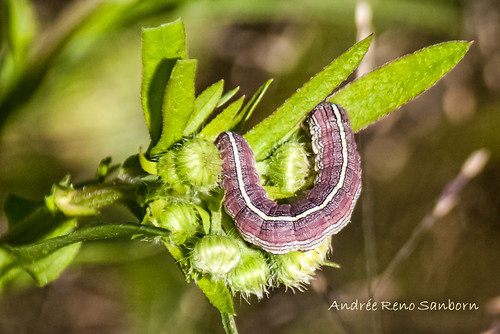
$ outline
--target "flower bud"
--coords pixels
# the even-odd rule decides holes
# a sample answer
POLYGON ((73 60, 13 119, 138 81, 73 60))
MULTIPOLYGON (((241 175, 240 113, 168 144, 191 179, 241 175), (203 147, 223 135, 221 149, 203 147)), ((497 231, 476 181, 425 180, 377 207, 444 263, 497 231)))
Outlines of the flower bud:
POLYGON ((211 274, 215 278, 219 278, 226 274, 236 266, 240 260, 241 256, 240 250, 237 242, 233 238, 222 235, 206 235, 198 241, 198 242, 194 247, 191 254, 191 261, 192 265, 198 272, 211 274))
POLYGON ((328 238, 316 249, 304 252, 300 251, 295 251, 280 255, 270 255, 270 262, 275 281, 279 284, 281 283, 288 287, 295 288, 302 290, 309 282, 316 269, 325 263, 327 253, 330 247, 330 238, 328 238))
POLYGON ((221 165, 222 163, 219 152, 213 143, 199 138, 193 138, 184 143, 183 147, 178 151, 177 156, 176 163, 179 174, 185 182, 192 185, 197 190, 206 192, 211 190, 218 186, 218 181, 221 174, 221 165))
POLYGON ((153 225, 167 229, 171 232, 169 240, 178 246, 183 244, 201 230, 201 225, 195 210, 192 205, 180 203, 172 204, 162 199, 158 199, 149 204, 150 215, 149 220, 153 225))
POLYGON ((294 141, 290 141, 280 146, 274 153, 271 158, 269 169, 269 177, 272 182, 283 190, 290 193, 295 193, 303 187, 310 172, 310 164, 307 152, 302 144, 294 141))
POLYGON ((160 159, 158 163, 158 175, 174 189, 178 192, 183 194, 187 193, 189 187, 185 184, 183 182, 177 171, 176 164, 176 151, 171 150, 165 153, 160 159))
POLYGON ((240 292, 244 298, 248 298, 252 293, 260 299, 267 293, 266 286, 270 278, 269 268, 264 255, 262 251, 250 248, 243 243, 240 243, 241 256, 241 260, 235 268, 228 273, 227 278, 228 284, 233 292, 240 292))

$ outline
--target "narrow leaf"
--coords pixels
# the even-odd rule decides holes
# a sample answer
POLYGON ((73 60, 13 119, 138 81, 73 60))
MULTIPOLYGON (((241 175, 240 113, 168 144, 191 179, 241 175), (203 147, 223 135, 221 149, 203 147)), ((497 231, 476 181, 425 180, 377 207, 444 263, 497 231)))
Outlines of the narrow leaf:
POLYGON ((221 97, 216 106, 217 108, 222 106, 223 105, 228 101, 239 91, 240 87, 239 86, 226 93, 221 97))
POLYGON ((209 234, 210 233, 211 219, 210 214, 204 209, 201 206, 195 205, 194 206, 198 213, 202 221, 203 229, 205 234, 209 234))
POLYGON ((287 138, 299 125, 309 111, 313 109, 316 105, 327 97, 332 91, 335 88, 346 79, 349 75, 358 65, 367 51, 373 37, 369 36, 352 47, 346 52, 336 59, 297 91, 277 109, 274 113, 245 134, 245 137, 254 151, 256 160, 258 161, 262 160, 268 156, 275 145, 276 145, 282 140, 287 138))
POLYGON ((14 220, 9 222, 9 229, 0 239, 0 244, 18 245, 32 243, 53 234, 58 227, 65 224, 67 218, 61 214, 56 214, 43 204, 41 204, 37 207, 26 207, 27 214, 23 215, 18 212, 14 214, 14 212, 9 213, 14 220), (39 223, 43 221, 43 225, 39 223))
POLYGON ((206 125, 200 133, 201 137, 210 141, 213 141, 221 132, 229 130, 232 128, 233 120, 237 114, 241 107, 244 99, 244 96, 239 99, 235 101, 228 106, 209 123, 206 125))
POLYGON ((110 239, 125 236, 131 236, 137 234, 149 236, 166 236, 170 233, 166 230, 161 228, 133 223, 127 223, 129 224, 102 225, 79 229, 69 234, 38 242, 26 245, 14 247, 6 245, 3 247, 20 260, 26 262, 36 261, 50 254, 63 247, 79 242, 110 239))
POLYGON ((171 76, 167 84, 162 108, 163 120, 162 130, 160 139, 155 147, 151 150, 150 155, 154 155, 166 151, 174 143, 182 138, 183 132, 187 122, 192 112, 194 107, 196 60, 178 60, 172 71, 171 76))
POLYGON ((142 169, 148 173, 154 175, 158 175, 158 163, 154 161, 151 161, 146 158, 142 152, 139 152, 138 156, 139 158, 139 162, 142 169))
POLYGON ((6 215, 8 219, 9 229, 14 227, 13 226, 17 223, 21 221, 32 213, 41 205, 44 203, 27 199, 11 194, 9 194, 5 200, 4 205, 4 210, 6 215))
POLYGON ((207 297, 212 305, 214 305, 221 312, 229 314, 235 314, 234 308, 231 296, 229 291, 226 286, 222 280, 215 281, 207 277, 203 277, 195 281, 207 297))
MULTIPOLYGON (((35 281, 37 285, 42 286, 47 284, 58 277, 63 270, 69 265, 77 253, 80 245, 76 243, 67 247, 63 247, 48 255, 41 255, 37 258, 25 258, 12 251, 11 245, 4 246, 4 250, 8 251, 10 259, 7 263, 2 263, 8 267, 3 266, 0 270, 0 275, 14 272, 19 269, 28 273, 35 281)), ((76 219, 66 219, 54 227, 45 237, 48 239, 60 236, 71 232, 74 228, 76 224, 76 219)))
MULTIPOLYGON (((17 75, 23 70, 26 65, 29 50, 37 33, 37 18, 31 1, 25 0, 5 0, 0 5, 0 16, 2 21, 2 43, 2 53, 0 57, 0 65, 2 69, 0 72, 0 88, 7 89, 2 84, 12 83, 17 75)), ((3 95, 3 90, 0 95, 3 95)))
POLYGON ((62 272, 72 261, 80 249, 81 243, 76 243, 57 250, 49 255, 31 263, 23 267, 24 270, 30 274, 30 275, 35 281, 38 286, 44 286, 57 278, 62 272))
POLYGON ((269 79, 269 80, 259 87, 259 88, 242 110, 234 120, 233 123, 233 127, 237 127, 239 128, 244 125, 246 121, 250 118, 257 105, 260 101, 272 82, 273 82, 273 79, 269 79))
POLYGON ((198 130, 210 115, 212 113, 221 97, 223 90, 223 80, 221 80, 206 89, 196 98, 194 106, 194 110, 189 119, 183 133, 184 136, 187 136, 198 130))
POLYGON ((162 106, 165 88, 176 60, 186 58, 184 26, 182 20, 177 21, 154 28, 143 29, 142 34, 142 52, 143 74, 141 93, 142 104, 145 117, 153 146, 159 139, 161 134, 162 124, 162 106))
POLYGON ((343 106, 349 112, 353 130, 358 131, 417 96, 432 86, 458 63, 465 55, 471 44, 463 41, 453 41, 428 47, 394 61, 379 68, 339 90, 330 100, 343 106))

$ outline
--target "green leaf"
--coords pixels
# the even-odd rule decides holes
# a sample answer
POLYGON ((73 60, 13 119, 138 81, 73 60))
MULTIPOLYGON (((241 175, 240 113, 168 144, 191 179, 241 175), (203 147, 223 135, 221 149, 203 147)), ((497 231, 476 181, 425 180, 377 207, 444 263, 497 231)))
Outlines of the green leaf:
MULTIPOLYGON (((38 207, 34 208, 29 206, 26 207, 27 214, 23 216, 20 212, 8 214, 15 219, 9 222, 9 228, 6 234, 2 235, 0 240, 0 244, 20 245, 35 242, 53 234, 56 229, 68 219, 61 214, 56 214, 53 212, 42 203, 38 207)), ((19 206, 16 210, 21 209, 19 206)), ((12 208, 8 210, 13 210, 12 208)))
MULTIPOLYGON (((59 276, 62 271, 69 265, 78 251, 80 244, 75 244, 68 247, 60 248, 55 252, 47 256, 43 255, 38 258, 30 258, 26 259, 11 250, 20 247, 25 247, 21 246, 3 245, 2 254, 9 256, 0 262, 0 282, 7 281, 15 276, 21 270, 27 272, 35 281, 37 285, 42 286, 50 282, 59 276)), ((53 228, 48 235, 42 235, 47 239, 71 232, 76 224, 76 219, 67 219, 52 227, 53 228)))
POLYGON ((221 97, 216 106, 216 108, 220 107, 226 103, 228 101, 239 91, 240 87, 239 86, 226 93, 221 97))
POLYGON ((151 161, 146 158, 142 152, 139 152, 138 156, 140 165, 143 170, 150 174, 154 175, 158 175, 158 162, 154 161, 151 161))
POLYGON ((236 127, 239 128, 244 125, 251 116, 257 105, 260 101, 272 82, 273 82, 273 79, 270 79, 261 86, 259 88, 252 97, 242 110, 234 120, 232 127, 236 127))
POLYGON ((143 29, 142 34, 142 52, 143 74, 141 93, 142 104, 146 122, 150 134, 152 145, 156 144, 161 135, 162 125, 162 107, 165 88, 170 77, 171 72, 177 60, 186 58, 185 37, 184 23, 180 20, 154 28, 143 29))
POLYGON ((140 161, 139 154, 142 154, 142 147, 139 153, 128 157, 123 163, 119 171, 118 179, 119 179, 125 182, 130 182, 130 183, 134 182, 138 179, 145 176, 145 174, 140 161))
POLYGON ((232 127, 233 121, 241 107, 243 103, 244 96, 229 105, 209 123, 204 127, 200 133, 201 137, 210 141, 214 141, 219 134, 224 131, 230 130, 232 127))
POLYGON ((7 250, 13 255, 21 261, 27 263, 39 260, 60 249, 69 245, 81 242, 90 241, 110 239, 120 237, 131 236, 139 234, 151 237, 160 236, 167 236, 169 231, 161 228, 133 223, 125 224, 102 225, 84 228, 80 229, 68 234, 26 245, 18 246, 14 246, 4 245, 3 248, 7 250))
POLYGON ((200 206, 198 205, 194 205, 194 206, 198 213, 202 221, 203 229, 205 234, 209 234, 210 233, 211 219, 210 214, 200 206))
POLYGON ((43 205, 43 202, 30 200, 11 194, 9 194, 5 200, 4 205, 4 210, 6 215, 8 219, 9 228, 14 228, 15 224, 21 221, 32 213, 41 205, 43 205))
POLYGON ((215 281, 207 277, 203 277, 195 281, 207 297, 212 305, 218 308, 221 312, 233 315, 235 313, 232 299, 229 291, 225 284, 222 280, 215 281))
POLYGON ((80 249, 81 243, 76 243, 71 245, 64 247, 41 259, 24 266, 23 268, 35 281, 38 286, 44 286, 57 278, 62 272, 72 261, 80 249))
POLYGON ((107 157, 103 159, 102 159, 97 168, 95 176, 93 181, 97 183, 104 182, 104 181, 112 172, 116 171, 119 167, 119 165, 111 165, 112 159, 111 157, 107 157))
POLYGON ((287 100, 271 115, 248 132, 244 136, 249 143, 253 150, 257 161, 262 160, 267 157, 278 143, 292 134, 298 127, 309 111, 311 111, 316 105, 327 97, 332 91, 335 88, 346 79, 349 75, 358 65, 367 51, 373 37, 369 36, 355 45, 331 63, 322 71, 315 76, 298 90, 287 100))
POLYGON ((435 45, 420 50, 412 54, 405 56, 377 69, 361 78, 351 83, 337 92, 329 101, 342 105, 349 113, 351 120, 352 127, 356 132, 420 94, 432 86, 458 63, 465 55, 471 44, 463 41, 455 41, 435 45))
POLYGON ((223 90, 223 85, 224 81, 221 80, 206 89, 196 98, 194 106, 194 110, 189 119, 183 133, 184 136, 188 136, 197 131, 210 115, 212 113, 221 97, 223 90))
POLYGON ((152 149, 150 154, 155 155, 159 153, 166 152, 171 145, 182 138, 185 126, 189 118, 193 111, 195 97, 195 84, 196 60, 178 60, 173 69, 165 91, 165 95, 162 108, 163 118, 163 123, 161 136, 157 144, 152 149))
POLYGON ((73 228, 77 219, 67 219, 65 223, 61 224, 47 239, 30 244, 19 246, 8 245, 6 244, 0 246, 0 285, 14 276, 22 270, 30 274, 38 285, 44 285, 57 278, 60 274, 71 262, 79 249, 81 242, 85 241, 109 239, 124 236, 132 236, 138 234, 149 236, 164 236, 168 235, 168 231, 164 229, 137 224, 104 225, 91 227, 79 230, 69 233, 73 228))
POLYGON ((37 22, 35 12, 30 1, 26 0, 6 0, 0 2, 0 18, 2 34, 2 51, 0 55, 0 100, 17 79, 20 73, 24 70, 32 43, 37 33, 37 22))

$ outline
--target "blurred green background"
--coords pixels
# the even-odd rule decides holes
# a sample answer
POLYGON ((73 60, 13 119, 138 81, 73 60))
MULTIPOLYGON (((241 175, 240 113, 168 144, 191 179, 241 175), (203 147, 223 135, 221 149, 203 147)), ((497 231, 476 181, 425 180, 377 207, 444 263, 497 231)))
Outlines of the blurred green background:
MULTIPOLYGON (((431 90, 357 135, 364 168, 364 190, 350 225, 334 238, 332 260, 342 265, 341 270, 324 267, 306 293, 276 288, 266 300, 247 302, 236 296, 237 322, 241 333, 497 333, 500 329, 500 117, 500 3, 495 0, 369 0, 372 15, 369 30, 376 33, 369 66, 377 66, 428 45, 455 39, 475 40, 464 60, 431 90), (491 157, 483 172, 465 187, 454 210, 434 225, 390 279, 390 287, 378 300, 418 304, 422 301, 477 303, 478 311, 345 311, 327 310, 332 302, 368 301, 369 280, 385 269, 419 223, 432 209, 446 184, 455 178, 469 153, 480 148, 490 149, 491 157)), ((182 17, 186 26, 189 57, 198 59, 197 91, 222 78, 229 89, 240 85, 242 94, 249 96, 269 77, 276 78, 258 109, 253 122, 263 119, 299 86, 354 43, 359 30, 355 20, 356 1, 339 0, 287 1, 90 0, 86 1, 41 0, 0 0, 1 35, 0 110, 0 201, 9 193, 40 200, 67 173, 77 182, 91 178, 100 160, 109 155, 118 163, 147 145, 149 140, 140 104, 141 58, 141 27, 152 27, 182 17)), ((6 288, 0 299, 0 333, 223 333, 219 315, 194 284, 187 284, 164 247, 135 240, 85 244, 75 263, 58 280, 43 288, 34 287, 22 280, 6 288)), ((101 220, 116 221, 131 219, 127 213, 114 208, 104 211, 101 220)), ((0 233, 8 227, 3 211, 0 215, 0 233)))

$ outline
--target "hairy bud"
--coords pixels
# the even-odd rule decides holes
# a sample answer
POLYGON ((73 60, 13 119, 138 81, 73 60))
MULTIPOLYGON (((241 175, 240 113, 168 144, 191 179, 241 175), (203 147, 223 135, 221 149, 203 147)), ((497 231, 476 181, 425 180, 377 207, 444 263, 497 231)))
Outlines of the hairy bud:
POLYGON ((148 218, 149 222, 153 225, 167 229, 171 232, 170 241, 177 245, 181 245, 194 236, 201 230, 201 225, 195 210, 192 205, 181 203, 172 204, 162 199, 158 199, 149 204, 149 208, 150 214, 148 218))
POLYGON ((237 241, 228 236, 220 235, 206 235, 197 242, 191 253, 191 262, 194 269, 202 273, 206 273, 210 274, 215 278, 220 278, 225 275, 237 265, 241 258, 241 253, 237 241))
POLYGON ((250 248, 241 241, 241 260, 235 268, 228 273, 227 278, 228 284, 233 292, 240 292, 244 298, 248 298, 251 294, 255 295, 260 299, 267 293, 266 286, 268 284, 270 277, 269 267, 262 251, 250 248))
POLYGON ((221 174, 221 161, 219 152, 213 143, 199 138, 194 138, 187 141, 178 152, 176 162, 177 169, 184 182, 193 186, 197 190, 208 192, 218 186, 218 181, 221 174))
POLYGON ((310 163, 308 159, 308 155, 302 143, 291 141, 280 146, 274 153, 271 158, 268 174, 271 181, 285 191, 290 193, 294 193, 299 190, 304 186, 306 178, 309 176, 310 170, 310 163))

